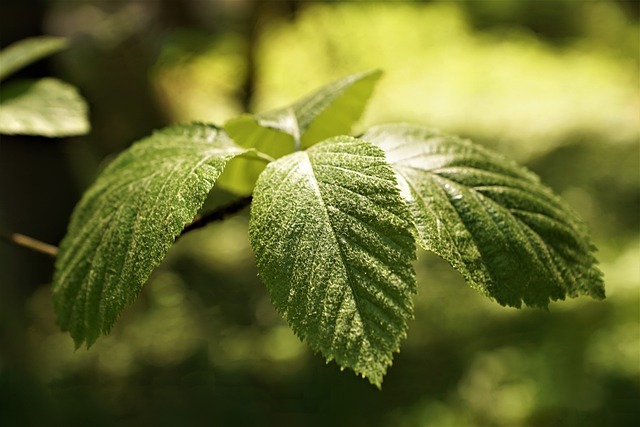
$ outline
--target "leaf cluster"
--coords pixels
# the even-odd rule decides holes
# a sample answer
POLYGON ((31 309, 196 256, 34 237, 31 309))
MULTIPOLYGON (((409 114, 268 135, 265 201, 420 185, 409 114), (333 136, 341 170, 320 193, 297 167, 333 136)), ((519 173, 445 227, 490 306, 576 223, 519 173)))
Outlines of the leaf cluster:
POLYGON ((423 127, 406 124, 380 125, 356 138, 348 135, 354 122, 360 117, 381 73, 376 71, 353 75, 332 83, 283 109, 231 119, 222 128, 200 123, 168 127, 134 144, 104 170, 76 207, 58 257, 53 285, 54 303, 61 328, 70 332, 77 345, 94 343, 100 335, 108 333, 123 308, 135 299, 154 268, 161 263, 171 245, 195 217, 214 184, 242 196, 252 195, 249 235, 260 276, 269 291, 273 304, 298 336, 326 358, 351 369, 379 387, 407 329, 407 321, 413 317, 412 295, 417 291, 413 263, 417 244, 447 260, 474 288, 503 305, 547 307, 548 302, 584 294, 604 299, 604 287, 586 228, 569 207, 528 170, 473 143, 423 127))

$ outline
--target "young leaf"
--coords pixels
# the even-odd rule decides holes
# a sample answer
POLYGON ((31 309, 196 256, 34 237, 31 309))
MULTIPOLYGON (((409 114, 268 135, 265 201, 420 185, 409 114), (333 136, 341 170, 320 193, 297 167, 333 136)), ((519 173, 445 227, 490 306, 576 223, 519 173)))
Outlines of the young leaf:
POLYGON ((287 320, 296 334, 327 358, 368 378, 371 383, 380 386, 382 378, 406 332, 406 320, 412 317, 411 293, 415 292, 415 275, 411 263, 415 256, 415 246, 411 231, 410 214, 400 196, 392 170, 385 160, 384 153, 372 144, 349 137, 336 137, 306 150, 288 155, 268 165, 257 182, 251 211, 250 240, 256 256, 259 273, 268 288, 274 304, 287 320))
POLYGON ((78 93, 75 87, 56 79, 44 78, 36 81, 28 80, 17 81, 7 84, 0 94, 0 133, 13 134, 41 135, 51 137, 69 136, 85 134, 90 130, 87 114, 88 109, 85 101, 78 93))
POLYGON ((300 131, 301 145, 303 149, 311 146, 327 138, 337 135, 349 133, 353 125, 361 116, 377 82, 382 74, 379 70, 361 73, 350 76, 330 84, 300 100, 293 104, 292 108, 295 114, 300 131))
MULTIPOLYGON (((225 129, 228 134, 234 136, 234 140, 244 147, 253 148, 275 159, 279 158, 294 151, 294 142, 290 135, 269 127, 253 126, 255 120, 250 116, 245 115, 227 122, 225 129)), ((237 158, 230 163, 220 178, 218 184, 221 188, 243 196, 251 194, 258 177, 265 167, 265 163, 253 161, 251 159, 237 158)))
POLYGON ((406 125, 387 125, 372 128, 362 138, 382 148, 396 173, 403 195, 411 207, 417 231, 417 240, 422 247, 441 256, 462 274, 470 285, 504 305, 520 307, 522 302, 528 305, 546 307, 549 301, 586 294, 599 299, 604 298, 604 285, 592 253, 595 249, 583 224, 563 202, 541 183, 534 174, 497 154, 469 142, 419 127, 406 125))
POLYGON ((101 333, 107 333, 124 307, 135 299, 153 269, 162 261, 171 245, 187 223, 192 220, 227 162, 232 158, 249 150, 237 146, 224 132, 201 123, 167 128, 135 144, 110 164, 87 191, 73 213, 67 234, 61 243, 53 282, 54 304, 60 328, 70 331, 78 347, 85 341, 89 347, 101 333))
POLYGON ((66 48, 68 42, 63 38, 46 36, 28 38, 17 42, 0 51, 0 81, 14 72, 36 61, 66 48))
MULTIPOLYGON (((301 99, 290 106, 266 113, 255 115, 243 115, 225 122, 224 130, 241 146, 256 149, 274 158, 278 158, 295 150, 307 148, 320 141, 332 136, 349 133, 353 124, 359 119, 381 73, 376 71, 355 74, 332 83, 301 99)), ((239 194, 250 194, 260 173, 264 169, 264 165, 248 162, 243 159, 238 159, 231 163, 219 183, 221 187, 239 194)))

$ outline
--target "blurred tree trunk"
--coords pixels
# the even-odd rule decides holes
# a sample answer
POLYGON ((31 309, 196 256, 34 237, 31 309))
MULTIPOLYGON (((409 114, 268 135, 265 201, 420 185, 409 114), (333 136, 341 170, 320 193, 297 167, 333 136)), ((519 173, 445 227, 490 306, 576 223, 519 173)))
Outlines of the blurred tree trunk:
POLYGON ((245 112, 251 111, 253 97, 257 84, 257 62, 256 58, 259 43, 266 21, 273 17, 277 17, 294 20, 297 15, 300 4, 300 0, 288 0, 271 2, 260 0, 248 0, 248 10, 243 19, 243 32, 246 42, 245 58, 246 64, 246 71, 243 83, 238 94, 240 104, 245 112))
POLYGON ((265 2, 257 0, 250 0, 249 10, 244 20, 244 33, 246 41, 245 61, 246 67, 245 77, 239 93, 239 98, 243 111, 247 112, 251 110, 251 104, 256 85, 256 52, 262 23, 261 18, 265 8, 265 2))

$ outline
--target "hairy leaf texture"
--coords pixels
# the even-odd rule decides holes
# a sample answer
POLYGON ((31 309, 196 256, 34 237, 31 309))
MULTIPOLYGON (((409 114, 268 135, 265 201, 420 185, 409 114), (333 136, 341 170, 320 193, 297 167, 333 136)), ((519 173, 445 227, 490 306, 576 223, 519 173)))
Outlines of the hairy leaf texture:
POLYGON ((406 333, 406 322, 412 315, 411 295, 415 290, 415 275, 411 263, 415 256, 415 246, 411 231, 410 214, 399 193, 394 175, 381 150, 369 143, 348 137, 337 137, 316 145, 305 151, 290 154, 268 165, 258 180, 251 211, 250 238, 256 256, 259 273, 266 285, 276 306, 299 337, 327 358, 368 378, 371 383, 380 386, 384 374, 406 333))
POLYGON ((161 262, 175 239, 196 214, 228 160, 248 150, 237 146, 225 133, 212 126, 193 124, 167 128, 135 144, 110 163, 85 194, 73 212, 67 234, 61 243, 53 284, 55 310, 60 328, 69 331, 78 346, 85 342, 90 345, 103 333, 108 333, 123 308, 135 299, 154 268, 161 262))
POLYGON ((583 223, 550 189, 541 184, 536 175, 499 155, 470 142, 420 127, 407 125, 385 125, 370 129, 362 138, 382 148, 395 171, 404 196, 412 209, 419 245, 441 256, 462 274, 470 285, 504 305, 520 307, 523 301, 526 305, 546 307, 549 301, 585 294, 600 299, 605 295, 602 277, 592 253, 595 249, 583 223))

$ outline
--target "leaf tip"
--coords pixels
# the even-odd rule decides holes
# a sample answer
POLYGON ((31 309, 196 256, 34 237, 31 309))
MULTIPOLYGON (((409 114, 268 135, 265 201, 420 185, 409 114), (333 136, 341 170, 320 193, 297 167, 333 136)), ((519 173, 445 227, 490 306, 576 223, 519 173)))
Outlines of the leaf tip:
POLYGON ((382 69, 378 68, 368 71, 363 73, 364 75, 372 78, 373 79, 377 80, 381 78, 383 76, 384 72, 382 69))
POLYGON ((366 378, 369 382, 373 386, 380 391, 382 390, 383 375, 377 375, 379 374, 373 375, 369 375, 362 373, 364 374, 361 374, 362 378, 366 378))

